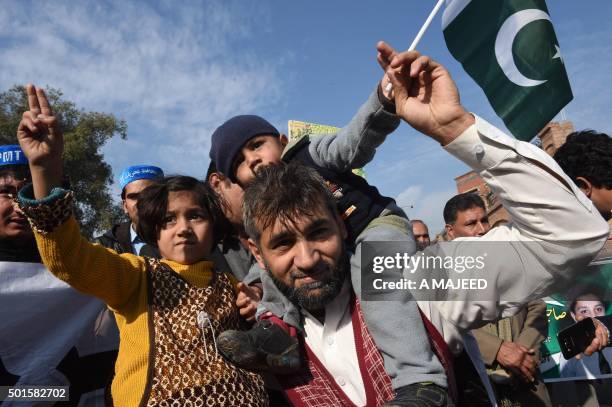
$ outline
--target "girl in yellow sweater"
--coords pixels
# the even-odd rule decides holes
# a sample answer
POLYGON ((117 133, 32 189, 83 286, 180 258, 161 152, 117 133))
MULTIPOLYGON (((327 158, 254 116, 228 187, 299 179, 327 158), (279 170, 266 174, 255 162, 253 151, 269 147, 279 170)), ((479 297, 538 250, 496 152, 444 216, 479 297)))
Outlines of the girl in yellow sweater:
POLYGON ((225 329, 238 329, 239 315, 236 306, 235 281, 226 274, 215 272, 212 263, 204 260, 213 247, 220 212, 214 195, 205 184, 190 177, 168 177, 143 191, 138 204, 139 220, 138 233, 148 243, 157 244, 162 257, 161 261, 125 254, 120 255, 109 249, 90 243, 82 237, 72 212, 72 192, 61 189, 63 138, 43 90, 27 85, 29 111, 24 113, 17 135, 22 149, 29 160, 33 184, 20 192, 19 205, 30 220, 44 264, 56 276, 80 291, 101 298, 114 311, 120 333, 120 346, 112 388, 113 403, 119 406, 156 405, 197 405, 260 406, 268 403, 261 378, 229 364, 217 353, 216 336, 225 329))

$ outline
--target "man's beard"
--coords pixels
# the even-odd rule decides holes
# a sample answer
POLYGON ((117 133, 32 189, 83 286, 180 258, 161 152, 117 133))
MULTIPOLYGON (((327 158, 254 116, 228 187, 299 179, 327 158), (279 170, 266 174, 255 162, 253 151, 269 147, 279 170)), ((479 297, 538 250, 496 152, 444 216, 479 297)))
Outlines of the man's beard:
POLYGON ((415 240, 416 246, 416 250, 418 251, 422 251, 430 245, 424 242, 421 242, 417 240, 415 240))
POLYGON ((288 285, 278 279, 271 273, 269 265, 266 262, 266 267, 271 278, 278 289, 292 302, 300 307, 310 311, 321 310, 335 298, 341 290, 350 266, 349 257, 343 248, 343 252, 337 264, 333 266, 327 266, 331 271, 328 278, 324 280, 305 284, 298 288, 288 285), (308 294, 315 289, 319 291, 317 295, 308 294))

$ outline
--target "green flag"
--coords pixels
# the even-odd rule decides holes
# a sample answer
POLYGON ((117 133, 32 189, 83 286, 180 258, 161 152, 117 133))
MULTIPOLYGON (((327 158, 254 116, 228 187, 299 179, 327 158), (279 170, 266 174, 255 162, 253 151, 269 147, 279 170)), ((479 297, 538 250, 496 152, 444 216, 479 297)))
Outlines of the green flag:
POLYGON ((560 50, 544 0, 449 0, 442 18, 443 29, 446 42, 451 53, 484 91, 493 108, 516 138, 523 140, 531 140, 573 97, 560 50))

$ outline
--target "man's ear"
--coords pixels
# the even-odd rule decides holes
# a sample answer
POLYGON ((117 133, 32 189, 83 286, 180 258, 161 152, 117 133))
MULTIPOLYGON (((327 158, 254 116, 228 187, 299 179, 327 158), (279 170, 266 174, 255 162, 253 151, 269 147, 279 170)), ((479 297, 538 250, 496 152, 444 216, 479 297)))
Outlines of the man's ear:
POLYGON ((445 224, 445 229, 447 236, 449 240, 454 240, 455 238, 454 229, 453 225, 449 224, 445 224))
POLYGON ((207 181, 212 189, 218 192, 218 189, 221 182, 221 178, 219 174, 215 172, 214 172, 209 175, 207 181))
POLYGON ((284 134, 280 134, 279 139, 281 145, 286 146, 289 142, 289 141, 288 137, 284 134))
POLYGON ((129 213, 127 209, 127 206, 126 199, 123 199, 122 202, 122 208, 124 212, 124 214, 128 215, 129 213))
POLYGON ((576 183, 579 188, 587 197, 591 198, 591 195, 593 191, 593 187, 590 181, 583 177, 577 177, 576 179, 576 183))
POLYGON ((264 261, 263 257, 259 248, 252 238, 248 238, 248 246, 250 251, 255 258, 258 263, 258 264, 262 270, 266 270, 267 268, 264 261))

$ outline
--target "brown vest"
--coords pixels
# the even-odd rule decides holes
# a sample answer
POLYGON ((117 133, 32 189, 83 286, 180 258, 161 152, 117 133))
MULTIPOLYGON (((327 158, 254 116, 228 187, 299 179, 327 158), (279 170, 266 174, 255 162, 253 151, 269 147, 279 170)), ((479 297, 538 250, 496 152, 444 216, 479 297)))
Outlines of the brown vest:
POLYGON ((216 337, 226 329, 239 329, 239 314, 235 306, 236 294, 229 278, 225 273, 214 272, 210 285, 204 288, 194 286, 165 264, 153 259, 148 260, 149 342, 151 347, 147 383, 141 406, 169 405, 268 406, 268 401, 261 377, 238 368, 228 362, 217 352, 216 337))

